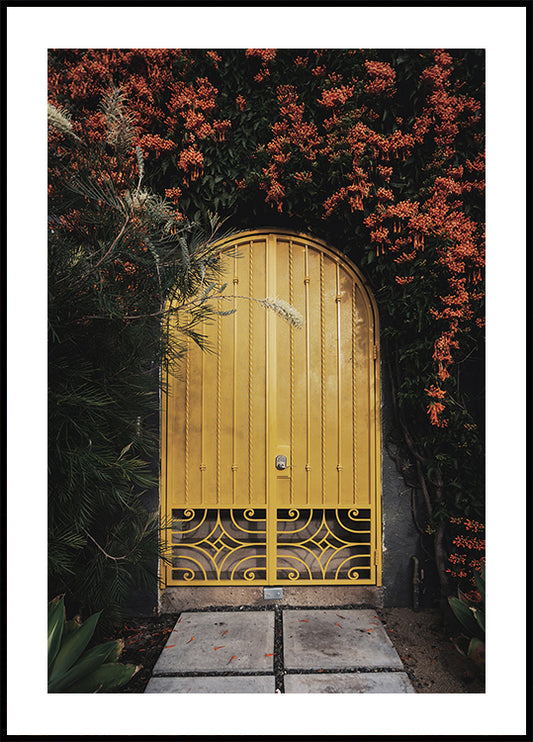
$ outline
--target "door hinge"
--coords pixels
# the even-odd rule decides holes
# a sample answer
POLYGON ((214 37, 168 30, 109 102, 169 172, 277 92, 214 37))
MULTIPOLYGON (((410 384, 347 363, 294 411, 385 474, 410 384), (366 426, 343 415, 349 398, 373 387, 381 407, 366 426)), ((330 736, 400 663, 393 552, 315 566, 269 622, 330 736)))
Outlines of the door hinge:
POLYGON ((374 550, 373 555, 373 565, 376 566, 378 565, 378 554, 377 550, 374 550))
POLYGON ((373 348, 373 359, 376 360, 377 360, 377 345, 374 345, 373 348))

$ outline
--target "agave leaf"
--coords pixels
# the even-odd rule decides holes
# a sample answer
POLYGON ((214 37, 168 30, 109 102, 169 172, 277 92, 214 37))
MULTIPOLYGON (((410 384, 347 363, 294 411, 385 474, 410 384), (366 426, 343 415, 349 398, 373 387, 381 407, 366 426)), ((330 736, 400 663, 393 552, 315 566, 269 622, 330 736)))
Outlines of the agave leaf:
POLYGON ((460 622, 469 633, 474 634, 478 634, 478 625, 475 619, 473 611, 466 605, 457 598, 453 597, 448 597, 449 603, 455 615, 460 622))
POLYGON ((95 670, 70 686, 68 690, 73 693, 84 693, 106 692, 123 686, 131 679, 140 668, 140 666, 120 664, 112 662, 103 664, 95 670))
POLYGON ((469 599, 463 591, 459 588, 457 590, 457 594, 459 599, 462 603, 468 605, 466 606, 474 605, 473 601, 469 599))
POLYGON ((64 675, 80 656, 85 649, 94 632, 95 627, 101 613, 101 611, 92 615, 82 624, 78 630, 70 633, 64 640, 58 653, 53 666, 50 678, 51 684, 58 678, 64 675))
POLYGON ((77 616, 72 619, 65 622, 64 629, 64 637, 66 638, 67 635, 81 628, 82 624, 81 617, 77 616))
POLYGON ((484 634, 485 630, 485 613, 482 609, 477 609, 476 612, 475 617, 479 626, 484 634))
POLYGON ((65 673, 57 674, 50 680, 49 687, 49 692, 70 692, 70 685, 78 681, 92 672, 108 660, 111 654, 116 653, 116 639, 104 644, 98 645, 86 651, 77 662, 73 665, 65 673))
POLYGON ((48 603, 48 669, 50 670, 52 664, 56 658, 60 648, 65 624, 65 619, 64 596, 58 596, 48 603))

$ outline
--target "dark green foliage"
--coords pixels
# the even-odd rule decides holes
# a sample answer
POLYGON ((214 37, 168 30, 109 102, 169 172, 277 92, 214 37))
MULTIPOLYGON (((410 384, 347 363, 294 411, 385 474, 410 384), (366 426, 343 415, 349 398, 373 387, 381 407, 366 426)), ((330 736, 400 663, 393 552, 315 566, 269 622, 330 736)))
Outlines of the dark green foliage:
MULTIPOLYGON (((119 138, 110 148, 54 131, 50 133, 49 349, 49 593, 65 593, 70 608, 85 614, 104 608, 102 623, 117 620, 131 590, 153 589, 157 576, 157 560, 160 553, 160 524, 153 504, 157 502, 157 486, 159 375, 162 364, 173 364, 184 351, 187 337, 201 343, 197 322, 211 312, 204 290, 217 276, 217 255, 199 229, 177 220, 165 202, 142 189, 142 159, 119 138), (179 342, 170 344, 165 328, 171 314, 182 330, 179 342), (172 290, 176 301, 174 309, 165 311, 165 303, 172 290)), ((110 104, 119 118, 125 113, 116 98, 110 104)), ((123 115, 124 133, 129 122, 123 115)))

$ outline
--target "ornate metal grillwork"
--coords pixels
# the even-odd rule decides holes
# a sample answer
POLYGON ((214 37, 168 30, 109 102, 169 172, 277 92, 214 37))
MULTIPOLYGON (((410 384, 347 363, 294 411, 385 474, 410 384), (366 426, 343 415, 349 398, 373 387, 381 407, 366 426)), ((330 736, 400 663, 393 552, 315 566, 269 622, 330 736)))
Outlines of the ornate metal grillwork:
POLYGON ((266 509, 200 509, 186 508, 172 510, 172 580, 188 582, 228 581, 235 582, 252 582, 266 579, 266 509))
POLYGON ((276 531, 267 534, 266 509, 185 509, 173 509, 172 544, 172 579, 178 582, 197 583, 253 583, 264 584, 274 580, 279 583, 305 582, 336 583, 370 582, 372 578, 371 509, 323 509, 301 508, 277 509, 276 531), (270 548, 275 551, 276 576, 267 574, 267 552, 270 548))
POLYGON ((293 508, 277 511, 277 579, 292 581, 357 581, 371 579, 371 526, 370 509, 352 509, 346 510, 324 509, 304 509, 293 508))

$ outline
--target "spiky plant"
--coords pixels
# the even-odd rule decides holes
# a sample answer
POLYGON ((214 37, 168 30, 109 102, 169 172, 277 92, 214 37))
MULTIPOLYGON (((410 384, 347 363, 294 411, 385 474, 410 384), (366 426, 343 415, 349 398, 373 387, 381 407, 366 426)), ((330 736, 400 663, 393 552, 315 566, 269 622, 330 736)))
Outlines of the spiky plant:
POLYGON ((64 596, 58 596, 48 603, 48 693, 93 693, 113 691, 125 685, 140 668, 140 666, 118 663, 119 658, 124 646, 124 641, 120 639, 110 641, 94 646, 89 646, 101 612, 95 613, 84 622, 77 617, 67 621, 64 603, 64 596))

